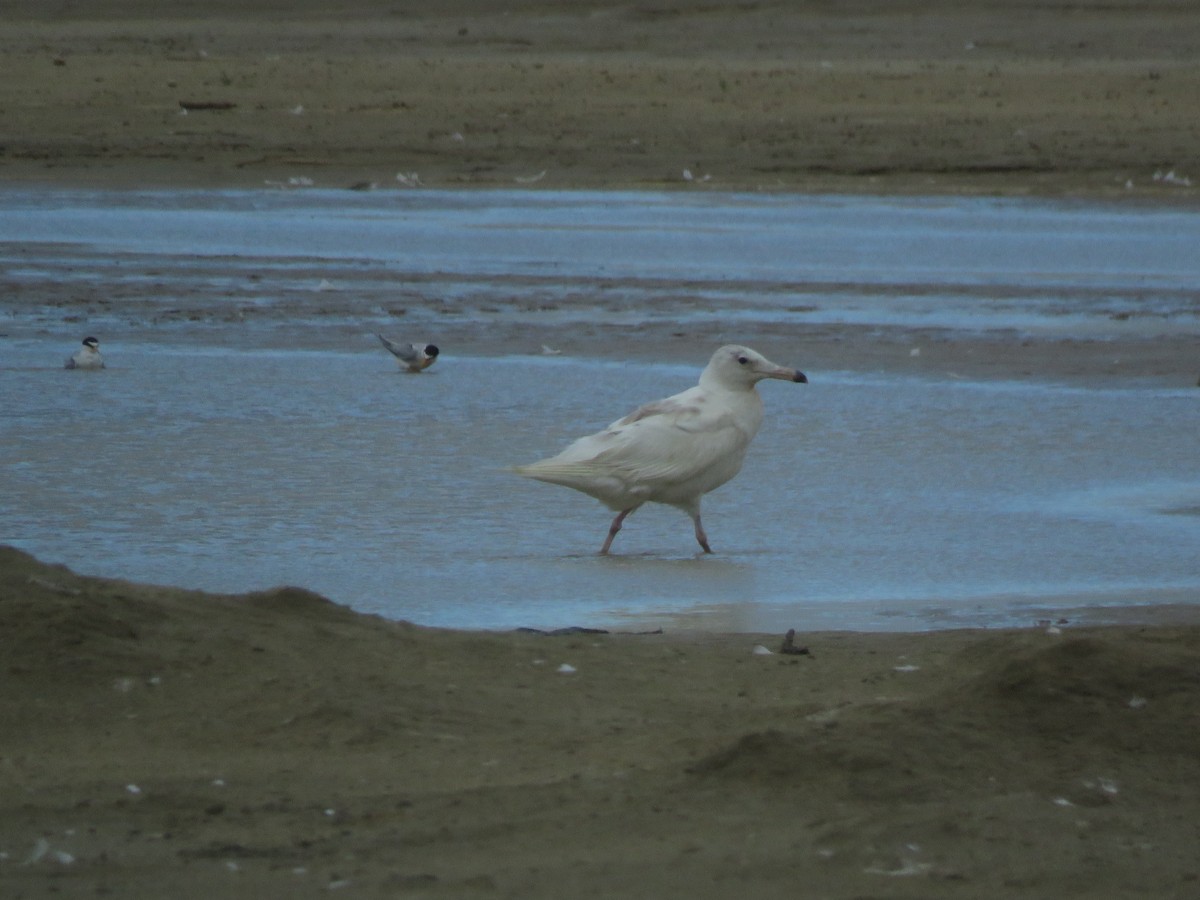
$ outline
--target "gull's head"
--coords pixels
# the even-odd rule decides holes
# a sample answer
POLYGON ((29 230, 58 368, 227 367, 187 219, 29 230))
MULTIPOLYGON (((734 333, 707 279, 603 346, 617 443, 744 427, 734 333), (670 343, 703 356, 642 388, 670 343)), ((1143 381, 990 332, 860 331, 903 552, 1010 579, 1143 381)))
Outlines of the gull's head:
POLYGON ((98 339, 92 336, 83 338, 82 345, 90 349, 94 350, 98 349, 99 345, 98 339))
POLYGON ((439 355, 439 349, 436 345, 430 344, 426 344, 423 348, 423 355, 431 360, 435 358, 439 355))
POLYGON ((800 383, 807 383, 807 377, 798 370, 777 365, 752 349, 738 345, 726 345, 716 351, 701 376, 700 385, 711 385, 727 388, 750 388, 762 379, 771 378, 800 383))

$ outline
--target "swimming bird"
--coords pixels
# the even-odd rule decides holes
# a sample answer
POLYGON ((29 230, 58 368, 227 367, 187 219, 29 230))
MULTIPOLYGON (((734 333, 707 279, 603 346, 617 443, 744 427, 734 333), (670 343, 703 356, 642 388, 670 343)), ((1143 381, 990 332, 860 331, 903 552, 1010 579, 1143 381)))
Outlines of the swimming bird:
POLYGON ((65 369, 78 369, 93 370, 106 368, 103 358, 99 352, 99 342, 94 336, 88 336, 83 339, 81 349, 66 360, 65 369))
POLYGON ((408 371, 414 373, 422 371, 434 363, 440 352, 438 347, 432 344, 402 344, 389 340, 381 334, 376 335, 382 343, 408 371))
POLYGON ((719 347, 701 374, 698 385, 675 395, 642 406, 597 433, 578 439, 557 456, 514 469, 517 474, 549 483, 563 485, 588 494, 617 512, 599 553, 607 554, 626 517, 648 501, 674 506, 692 517, 696 539, 705 553, 712 552, 700 518, 701 497, 730 480, 740 471, 747 448, 762 424, 763 405, 755 384, 767 377, 806 384, 807 378, 802 372, 774 364, 755 351, 737 344, 719 347))

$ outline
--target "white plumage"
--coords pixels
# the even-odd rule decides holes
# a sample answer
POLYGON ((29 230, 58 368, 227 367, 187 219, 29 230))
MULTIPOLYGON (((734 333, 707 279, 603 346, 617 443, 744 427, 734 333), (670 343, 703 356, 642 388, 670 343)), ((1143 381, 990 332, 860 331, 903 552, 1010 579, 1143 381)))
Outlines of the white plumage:
POLYGON ((515 469, 520 475, 582 491, 617 512, 600 553, 607 554, 626 517, 646 502, 662 503, 681 509, 693 519, 696 539, 706 554, 712 552, 700 520, 701 497, 734 477, 740 469, 747 449, 762 423, 763 405, 755 385, 766 377, 805 383, 804 373, 774 364, 753 350, 735 344, 719 347, 700 376, 699 385, 678 394, 644 405, 594 435, 580 438, 555 457, 515 469))
POLYGON ((70 369, 96 370, 105 368, 105 364, 102 356, 99 351, 99 342, 95 337, 89 336, 82 341, 82 347, 66 361, 65 368, 70 369))

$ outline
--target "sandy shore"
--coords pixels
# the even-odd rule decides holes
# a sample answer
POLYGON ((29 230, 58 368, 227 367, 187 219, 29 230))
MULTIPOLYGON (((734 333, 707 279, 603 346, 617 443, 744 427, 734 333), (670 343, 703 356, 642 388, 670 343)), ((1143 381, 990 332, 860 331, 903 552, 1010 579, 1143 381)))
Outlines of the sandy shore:
MULTIPOLYGON (((173 2, 168 16, 151 0, 94 0, 7 13, 0 34, 0 180, 105 187, 256 187, 298 184, 337 188, 575 188, 1033 195, 1192 205, 1200 198, 1200 171, 1193 171, 1200 121, 1191 111, 1200 92, 1200 9, 1188 3, 1024 2, 785 4, 516 2, 499 10, 475 0, 403 3, 287 4, 287 10, 226 0, 173 2)), ((729 336, 719 325, 689 329, 639 327, 647 351, 692 361, 696 350, 735 339, 811 367, 909 371, 969 377, 1148 378, 1193 386, 1197 380, 1195 338, 1015 341, 1010 333, 970 342, 898 328, 790 325, 767 321, 729 336)), ((636 352, 627 329, 545 330, 465 318, 444 324, 438 340, 464 353, 544 343, 583 355, 636 352)), ((107 303, 108 286, 79 284, 69 296, 51 281, 43 291, 23 282, 21 299, 77 320, 80 310, 107 303)), ((184 298, 173 315, 202 325, 210 297, 184 298)), ((135 312, 134 287, 122 286, 122 307, 135 312)), ((335 297, 323 297, 321 315, 340 316, 335 297)), ((289 314, 290 301, 246 316, 289 314)), ((415 290, 404 302, 416 312, 423 299, 415 290)))
MULTIPOLYGON (((789 4, 515 2, 500 11, 477 0, 403 3, 289 3, 285 12, 268 4, 175 1, 168 16, 151 0, 94 0, 7 13, 0 34, 0 180, 109 187, 258 187, 293 183, 336 188, 611 188, 1066 196, 1192 205, 1200 198, 1200 171, 1193 171, 1200 119, 1191 114, 1200 91, 1200 9, 1189 3, 1024 2, 789 4)), ((1197 378, 1195 338, 1015 341, 1010 333, 971 342, 905 328, 791 325, 770 321, 727 335, 719 324, 689 329, 638 327, 648 352, 693 361, 696 350, 735 339, 814 368, 852 368, 988 378, 1153 379, 1194 386, 1197 378)), ((544 343, 581 355, 639 352, 627 329, 544 330, 463 317, 439 330, 439 341, 465 354, 544 343)), ((53 280, 43 287, 21 283, 22 302, 61 311, 66 322, 107 301, 108 286, 80 284, 67 296, 53 280)), ((182 297, 174 316, 199 325, 214 316, 207 297, 182 297)), ((289 315, 291 299, 268 310, 244 310, 244 316, 289 315)), ((323 296, 320 315, 339 317, 336 298, 323 296)), ((138 299, 124 284, 121 307, 135 313, 138 299)), ((311 313, 311 297, 296 296, 296 313, 311 313)), ((404 302, 419 312, 420 290, 404 302)))
POLYGON ((359 615, 296 588, 231 598, 88 578, 6 548, 0 551, 0 779, 0 886, 5 896, 227 897, 231 896, 502 897, 1074 897, 1192 897, 1200 884, 1200 755, 1194 735, 1200 715, 1200 626, 1032 627, 1021 631, 800 635, 805 655, 782 655, 780 635, 463 633, 429 630, 359 615))
MULTIPOLYGON (((0 892, 6 897, 90 896, 671 897, 1194 897, 1200 889, 1198 625, 1030 628, 1022 631, 801 635, 807 655, 754 655, 756 644, 779 651, 781 635, 470 634, 435 631, 360 616, 296 588, 231 598, 92 579, 0 549, 0 892)), ((511 2, 501 13, 478 1, 274 5, 179 1, 93 0, 5 12, 0 33, 0 179, 70 185, 255 187, 300 178, 325 187, 556 187, 1030 194, 1195 203, 1200 8, 1183 2, 744 4, 511 2)), ((911 335, 763 333, 744 336, 765 352, 815 367, 913 367, 983 376, 1158 377, 1195 383, 1195 341, 934 343, 912 358, 911 335)), ((605 334, 575 346, 562 334, 547 336, 569 351, 600 353, 605 334)), ((467 352, 485 337, 467 326, 449 337, 467 352)), ((689 334, 689 349, 716 335, 689 334)))
POLYGON ((91 0, 86 4, 36 4, 30 12, 7 11, 0 35, 0 177, 106 185, 259 185, 302 177, 324 186, 424 184, 433 186, 664 187, 753 190, 954 192, 1195 198, 1200 121, 1192 112, 1200 87, 1200 8, 1183 2, 867 2, 846 4, 659 2, 565 4, 540 0, 509 3, 447 2, 260 5, 223 1, 162 4, 145 0, 91 0))

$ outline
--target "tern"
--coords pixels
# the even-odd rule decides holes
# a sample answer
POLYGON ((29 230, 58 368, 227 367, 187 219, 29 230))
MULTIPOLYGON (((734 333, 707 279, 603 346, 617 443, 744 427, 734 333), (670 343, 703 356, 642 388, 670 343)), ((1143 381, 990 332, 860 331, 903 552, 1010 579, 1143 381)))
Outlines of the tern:
POLYGON ((99 341, 94 336, 89 336, 83 339, 81 349, 66 360, 65 369, 72 369, 96 370, 105 368, 105 363, 99 351, 99 341))
POLYGON ((438 347, 432 344, 402 344, 389 340, 381 334, 376 335, 387 350, 395 356, 401 365, 405 366, 408 372, 416 373, 424 370, 434 363, 440 352, 438 347))

